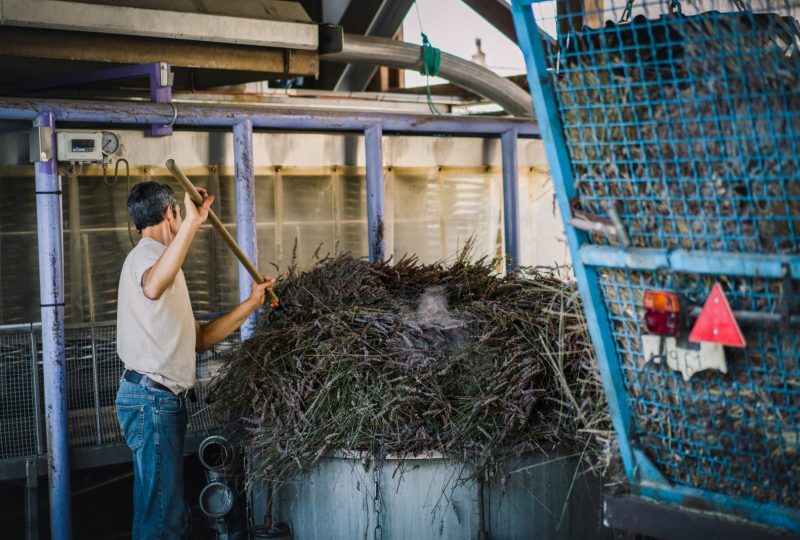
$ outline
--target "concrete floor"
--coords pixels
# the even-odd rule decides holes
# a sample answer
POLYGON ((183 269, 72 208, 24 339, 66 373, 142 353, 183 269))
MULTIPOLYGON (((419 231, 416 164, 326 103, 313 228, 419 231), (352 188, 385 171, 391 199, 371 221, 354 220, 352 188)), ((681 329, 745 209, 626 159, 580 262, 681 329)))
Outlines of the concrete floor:
MULTIPOLYGON (((78 471, 72 476, 72 519, 73 537, 77 539, 129 539, 132 519, 132 467, 130 462, 101 468, 78 471)), ((24 486, 22 482, 0 482, 0 538, 25 539, 24 486)), ((190 540, 210 540, 216 538, 214 531, 207 526, 198 505, 198 497, 206 482, 204 469, 195 455, 185 457, 185 493, 193 515, 193 528, 190 540)), ((50 540, 47 477, 40 477, 39 504, 39 540, 50 540)))

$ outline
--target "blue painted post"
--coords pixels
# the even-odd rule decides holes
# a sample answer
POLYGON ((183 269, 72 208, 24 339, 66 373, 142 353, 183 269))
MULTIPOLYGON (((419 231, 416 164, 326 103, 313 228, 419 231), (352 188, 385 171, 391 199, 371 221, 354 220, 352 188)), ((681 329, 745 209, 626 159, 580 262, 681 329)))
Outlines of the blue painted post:
MULTIPOLYGON (((256 223, 255 208, 255 188, 253 162, 253 126, 251 120, 247 119, 233 126, 234 151, 237 234, 237 241, 243 251, 252 262, 257 265, 256 223)), ((238 269, 239 298, 242 302, 251 294, 253 279, 240 262, 238 269)), ((241 326, 241 337, 243 341, 249 339, 255 332, 257 324, 257 314, 253 313, 241 326)))
POLYGON ((365 133, 366 175, 367 208, 368 228, 369 256, 371 264, 385 259, 384 227, 384 184, 382 146, 382 126, 379 122, 366 128, 365 133))
POLYGON ((61 540, 71 538, 70 478, 67 421, 66 375, 64 340, 64 295, 62 241, 62 203, 60 179, 57 172, 55 125, 53 113, 41 113, 34 121, 34 127, 49 128, 50 146, 52 153, 46 161, 40 161, 43 156, 35 156, 35 179, 38 237, 38 247, 45 400, 51 527, 52 538, 61 540))
POLYGON ((513 128, 501 134, 503 182, 503 199, 504 233, 506 261, 506 272, 511 273, 519 266, 520 256, 520 226, 518 172, 517 147, 518 131, 513 128))

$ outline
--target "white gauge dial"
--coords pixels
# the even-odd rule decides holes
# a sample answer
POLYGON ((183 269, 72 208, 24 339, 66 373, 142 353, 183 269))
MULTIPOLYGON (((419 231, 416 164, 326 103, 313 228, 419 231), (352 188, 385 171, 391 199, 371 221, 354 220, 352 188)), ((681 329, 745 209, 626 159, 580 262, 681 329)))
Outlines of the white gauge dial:
POLYGON ((108 155, 114 154, 118 150, 119 146, 119 139, 117 135, 111 132, 103 131, 102 136, 101 151, 102 149, 103 154, 108 155))

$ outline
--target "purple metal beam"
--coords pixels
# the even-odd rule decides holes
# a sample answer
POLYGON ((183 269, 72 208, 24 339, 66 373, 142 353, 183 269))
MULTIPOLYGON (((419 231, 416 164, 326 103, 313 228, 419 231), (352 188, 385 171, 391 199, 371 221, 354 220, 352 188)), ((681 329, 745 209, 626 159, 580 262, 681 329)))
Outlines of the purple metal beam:
POLYGON ((53 113, 43 113, 34 120, 34 127, 49 129, 48 135, 52 155, 38 156, 35 165, 35 179, 38 235, 38 247, 44 378, 49 481, 51 530, 53 539, 71 539, 70 473, 67 422, 66 375, 64 340, 64 296, 62 236, 62 203, 60 179, 57 171, 55 124, 53 113))
POLYGON ((503 205, 505 250, 506 258, 506 271, 511 272, 519 266, 520 257, 519 214, 519 201, 517 143, 518 139, 516 128, 512 128, 501 135, 504 206, 503 205))
MULTIPOLYGON (((171 103, 172 96, 171 75, 171 70, 170 65, 164 62, 156 62, 149 64, 145 64, 148 68, 151 101, 155 103, 171 103)), ((169 125, 159 124, 155 124, 151 125, 151 135, 156 136, 166 136, 171 135, 173 131, 171 121, 169 125)))
MULTIPOLYGON (((89 72, 75 73, 42 81, 19 85, 18 90, 22 92, 27 92, 66 87, 92 83, 141 77, 147 76, 149 78, 150 98, 153 103, 170 103, 172 98, 171 75, 171 66, 165 62, 153 62, 151 63, 117 67, 89 72)), ((172 131, 171 125, 158 124, 154 123, 151 129, 151 134, 155 136, 171 135, 172 131)))
POLYGON ((371 263, 383 261, 385 257, 384 226, 383 219, 385 214, 384 209, 384 186, 382 140, 382 127, 379 123, 368 127, 365 131, 366 179, 368 238, 369 259, 371 263))
MULTIPOLYGON (((235 172, 237 241, 243 251, 252 262, 257 265, 256 221, 255 204, 255 188, 253 158, 252 122, 248 119, 234 125, 233 130, 235 172)), ((238 269, 239 299, 243 301, 251 294, 253 279, 240 262, 238 269)), ((257 314, 253 313, 242 325, 240 330, 242 342, 248 339, 255 333, 257 323, 257 314)))
MULTIPOLYGON (((310 111, 302 109, 271 108, 260 106, 225 106, 190 103, 178 103, 175 125, 198 127, 231 127, 249 118, 256 129, 333 132, 361 132, 379 122, 386 134, 448 134, 462 136, 497 136, 515 127, 519 137, 540 137, 539 127, 529 119, 494 117, 479 117, 378 113, 342 111, 310 111)), ((40 112, 51 111, 56 121, 106 124, 171 124, 174 112, 172 105, 137 102, 103 102, 72 100, 47 100, 24 98, 0 98, 0 120, 33 120, 40 112)))

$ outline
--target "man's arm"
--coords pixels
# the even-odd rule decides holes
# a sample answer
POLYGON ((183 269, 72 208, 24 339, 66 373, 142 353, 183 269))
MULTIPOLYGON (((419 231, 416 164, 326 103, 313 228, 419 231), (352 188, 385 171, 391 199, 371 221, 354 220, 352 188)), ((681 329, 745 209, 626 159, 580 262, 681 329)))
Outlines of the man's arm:
MULTIPOLYGON (((182 222, 174 238, 165 251, 152 267, 145 271, 142 278, 142 288, 146 297, 156 301, 173 282, 185 259, 192 241, 203 222, 207 219, 208 211, 214 198, 208 195, 204 189, 198 188, 204 199, 203 205, 197 208, 187 193, 185 199, 186 219, 182 222)), ((166 209, 168 213, 172 209, 166 209)))
POLYGON ((261 284, 253 284, 253 290, 250 297, 226 314, 208 323, 201 325, 195 320, 196 334, 196 352, 201 352, 209 348, 227 337, 232 333, 257 309, 264 304, 266 290, 271 289, 275 282, 274 278, 264 275, 265 282, 261 284))

